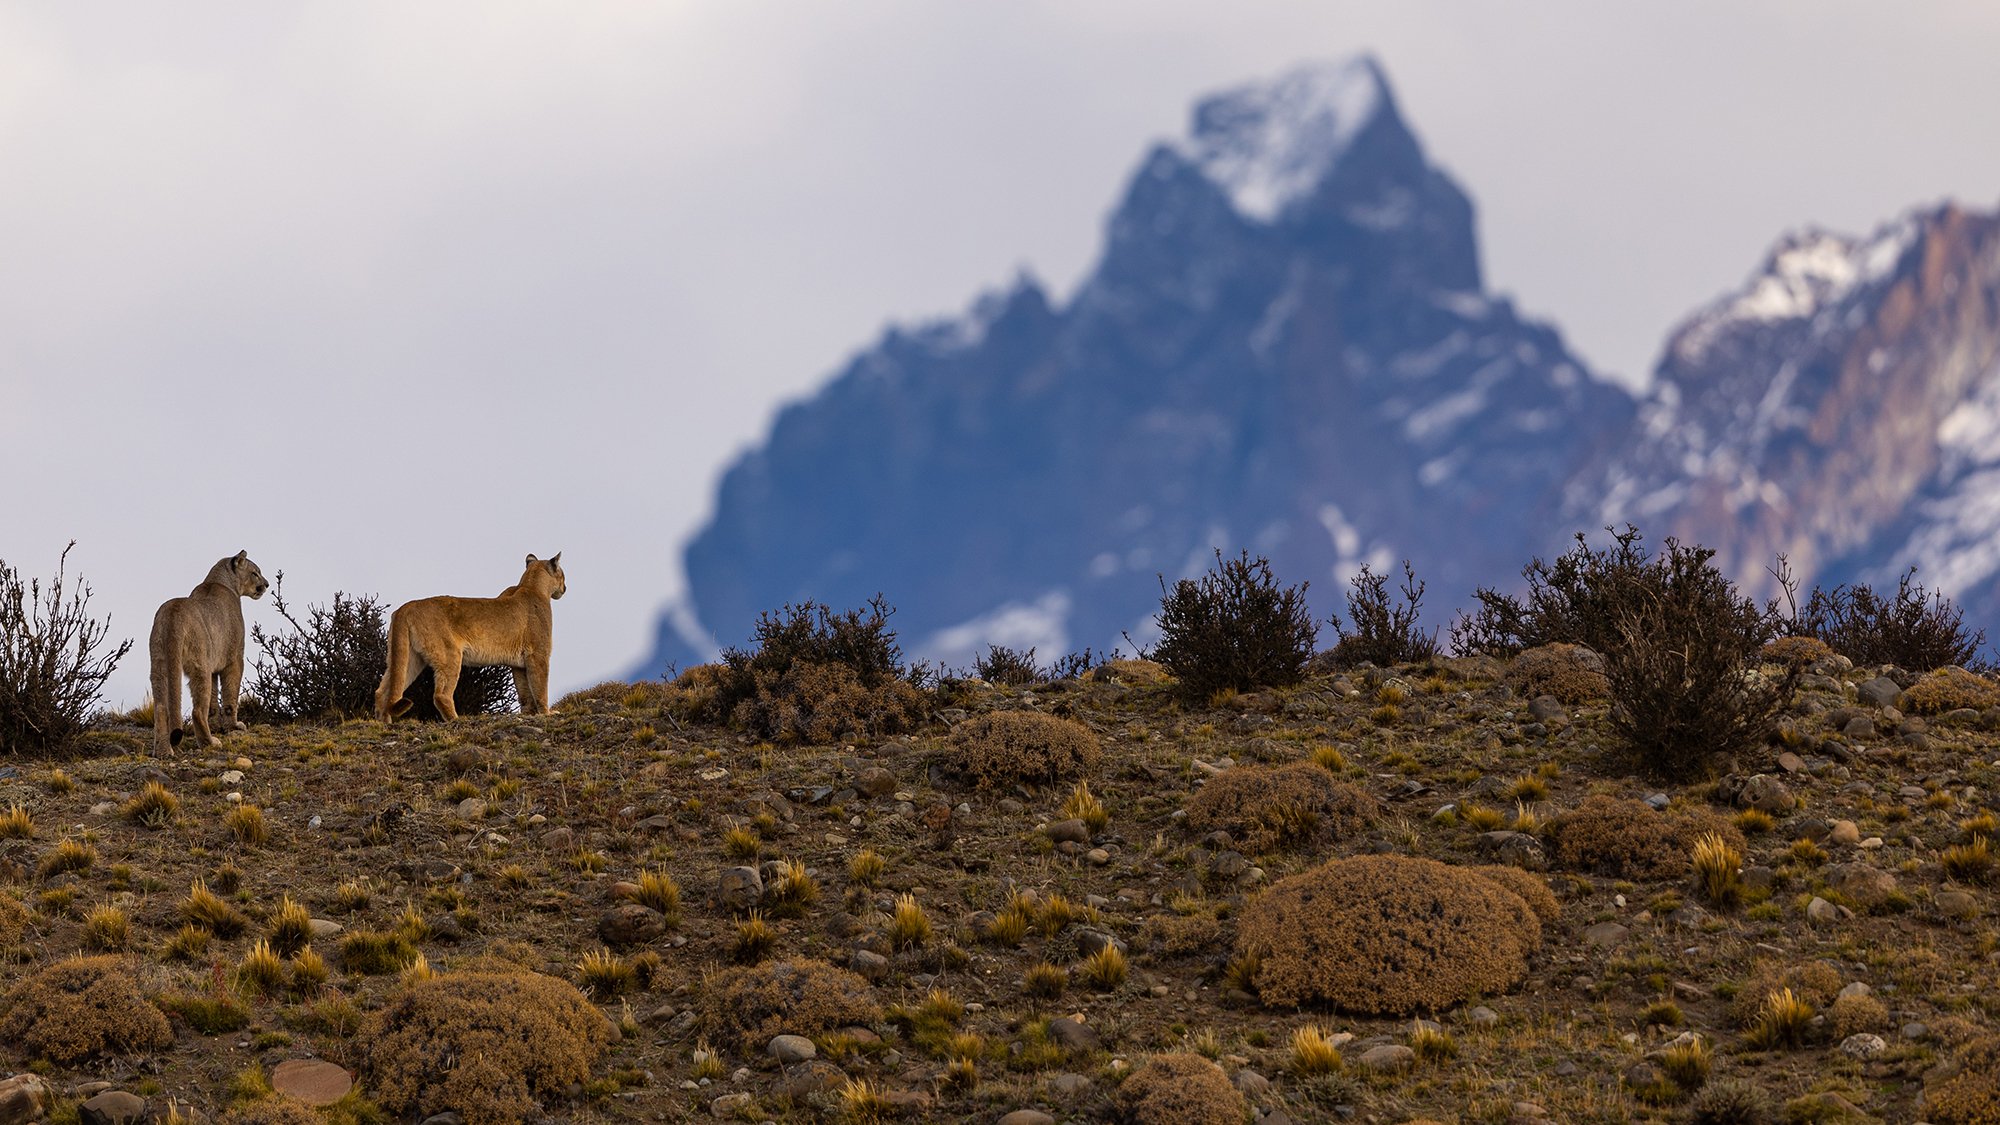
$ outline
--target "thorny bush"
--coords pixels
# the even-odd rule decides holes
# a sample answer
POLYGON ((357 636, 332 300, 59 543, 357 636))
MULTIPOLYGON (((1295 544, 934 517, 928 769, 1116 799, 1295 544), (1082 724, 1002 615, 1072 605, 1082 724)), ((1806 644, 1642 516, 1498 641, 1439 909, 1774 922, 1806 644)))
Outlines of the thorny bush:
POLYGON ((1364 662, 1384 666, 1425 661, 1438 655, 1439 649, 1435 633, 1426 634, 1417 626, 1425 584, 1417 579, 1410 561, 1404 560, 1400 601, 1392 600, 1387 590, 1387 576, 1374 574, 1366 563, 1352 579, 1346 599, 1351 630, 1336 613, 1330 621, 1339 639, 1331 653, 1335 666, 1350 666, 1364 662))
POLYGON ((1190 701, 1203 702, 1224 689, 1242 691, 1300 683, 1312 654, 1317 628, 1306 605, 1306 584, 1280 586, 1266 558, 1242 552, 1237 559, 1226 559, 1216 551, 1217 567, 1197 580, 1181 579, 1169 590, 1161 578, 1162 602, 1156 621, 1162 637, 1149 657, 1164 666, 1179 680, 1180 693, 1190 701))
POLYGON ((0 750, 16 754, 44 754, 66 749, 83 730, 102 693, 103 685, 133 645, 130 639, 105 647, 110 618, 96 619, 89 612, 90 587, 79 579, 72 587, 66 574, 66 560, 73 540, 60 556, 57 574, 45 589, 39 578, 24 581, 17 570, 0 559, 0 750))

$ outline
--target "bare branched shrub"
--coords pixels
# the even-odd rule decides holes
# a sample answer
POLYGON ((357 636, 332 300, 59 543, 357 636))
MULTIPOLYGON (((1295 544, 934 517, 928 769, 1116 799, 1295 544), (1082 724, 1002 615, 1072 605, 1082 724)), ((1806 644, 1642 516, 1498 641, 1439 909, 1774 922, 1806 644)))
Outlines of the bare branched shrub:
POLYGON ((1786 559, 1781 555, 1771 572, 1781 585, 1782 606, 1775 600, 1770 611, 1787 633, 1817 638, 1837 652, 1862 665, 1891 664, 1917 672, 1944 667, 1980 667, 1986 636, 1984 630, 1967 631, 1961 609, 1940 591, 1930 591, 1915 580, 1917 569, 1914 565, 1900 576, 1894 596, 1884 597, 1867 584, 1839 585, 1830 590, 1815 587, 1802 610, 1797 603, 1798 581, 1792 576, 1786 559))
POLYGON ((1425 584, 1416 579, 1411 563, 1405 559, 1399 600, 1392 599, 1387 590, 1387 576, 1374 574, 1366 564, 1351 580, 1346 599, 1351 626, 1344 625, 1338 613, 1330 621, 1339 639, 1331 653, 1335 666, 1350 666, 1365 662, 1384 667, 1427 660, 1439 654, 1436 633, 1424 633, 1417 624, 1425 584))
POLYGON ((1197 580, 1181 579, 1169 590, 1162 579, 1162 606, 1156 620, 1162 638, 1149 656, 1176 676, 1183 697, 1200 702, 1225 689, 1244 691, 1300 683, 1312 654, 1317 628, 1305 603, 1306 582, 1292 587, 1279 585, 1266 559, 1243 552, 1234 560, 1215 552, 1217 567, 1197 580))
POLYGON ((928 704, 920 684, 929 670, 906 666, 888 620, 894 611, 879 594, 864 607, 840 612, 811 600, 760 615, 755 631, 755 649, 725 649, 721 664, 688 669, 675 683, 677 712, 699 721, 734 724, 764 738, 785 741, 827 742, 846 737, 871 738, 910 730, 923 720, 928 704))
MULTIPOLYGON (((375 690, 383 678, 387 657, 386 609, 376 596, 336 592, 329 606, 308 605, 302 623, 282 596, 283 571, 277 573, 271 589, 273 605, 291 628, 274 634, 253 623, 250 638, 261 655, 253 659, 250 691, 258 701, 261 713, 282 721, 355 718, 373 714, 375 690)), ((464 667, 453 694, 456 708, 461 715, 501 713, 515 708, 512 675, 506 667, 464 667)), ((433 699, 435 675, 427 668, 405 694, 414 704, 411 714, 423 719, 438 719, 433 699)))
POLYGON ((1769 679, 1756 672, 1759 652, 1774 631, 1770 619, 1712 564, 1713 549, 1684 546, 1669 538, 1662 552, 1641 562, 1635 570, 1618 572, 1606 586, 1617 639, 1602 649, 1613 697, 1609 723, 1623 738, 1641 771, 1671 778, 1688 778, 1706 771, 1719 758, 1761 745, 1771 735, 1780 709, 1790 700, 1800 671, 1794 666, 1769 679))
POLYGON ((1452 623, 1451 646, 1456 653, 1510 656, 1526 649, 1557 643, 1581 645, 1603 654, 1620 637, 1619 608, 1634 587, 1646 584, 1651 563, 1640 532, 1629 524, 1623 532, 1613 531, 1613 545, 1593 550, 1582 532, 1576 535, 1574 545, 1551 563, 1535 558, 1521 571, 1528 588, 1522 597, 1483 587, 1475 589, 1476 610, 1452 623))
POLYGON ((66 575, 66 562, 73 540, 60 556, 57 575, 45 589, 39 579, 24 581, 18 571, 0 559, 0 748, 14 754, 45 754, 66 749, 83 729, 101 696, 103 685, 133 645, 129 639, 107 648, 109 617, 99 620, 89 614, 90 587, 79 579, 72 587, 66 575))
POLYGON ((1035 662, 1035 650, 1032 646, 1024 652, 997 645, 989 645, 986 654, 975 659, 975 672, 979 678, 994 684, 1009 686, 1022 686, 1038 682, 1043 674, 1035 662))

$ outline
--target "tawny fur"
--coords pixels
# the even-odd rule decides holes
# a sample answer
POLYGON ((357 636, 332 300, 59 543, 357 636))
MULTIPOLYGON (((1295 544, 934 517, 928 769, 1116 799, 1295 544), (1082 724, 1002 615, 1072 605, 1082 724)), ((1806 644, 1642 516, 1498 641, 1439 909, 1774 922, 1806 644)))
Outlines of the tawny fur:
POLYGON ((491 598, 433 597, 405 603, 392 613, 389 628, 387 667, 374 704, 377 717, 388 722, 407 713, 412 704, 402 697, 426 666, 434 671, 434 702, 439 715, 448 720, 457 718, 452 696, 463 667, 503 665, 511 669, 522 714, 545 714, 549 711, 548 682, 552 637, 552 600, 561 598, 567 587, 558 554, 546 561, 529 554, 521 581, 491 598))
POLYGON ((225 732, 238 729, 237 712, 244 665, 245 629, 241 598, 261 598, 269 586, 262 570, 241 551, 235 556, 219 560, 189 596, 170 599, 158 608, 150 637, 150 666, 155 718, 154 752, 162 754, 179 745, 185 733, 181 725, 181 684, 185 678, 192 698, 191 726, 198 748, 213 745, 216 740, 209 723, 210 707, 220 698, 219 728, 225 732))

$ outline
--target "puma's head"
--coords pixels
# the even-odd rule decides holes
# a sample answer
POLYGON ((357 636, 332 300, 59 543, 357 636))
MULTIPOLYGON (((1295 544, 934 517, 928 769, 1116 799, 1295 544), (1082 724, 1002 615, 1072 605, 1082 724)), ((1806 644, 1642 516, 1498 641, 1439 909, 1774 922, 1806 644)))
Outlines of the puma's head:
POLYGON ((560 564, 561 551, 544 561, 531 553, 526 558, 526 575, 523 580, 524 586, 533 580, 535 584, 546 589, 551 599, 560 599, 566 591, 566 580, 560 564))
POLYGON ((218 581, 234 590, 240 595, 259 600, 269 587, 269 583, 258 565, 247 557, 247 551, 240 551, 235 556, 219 561, 209 574, 209 581, 218 581))

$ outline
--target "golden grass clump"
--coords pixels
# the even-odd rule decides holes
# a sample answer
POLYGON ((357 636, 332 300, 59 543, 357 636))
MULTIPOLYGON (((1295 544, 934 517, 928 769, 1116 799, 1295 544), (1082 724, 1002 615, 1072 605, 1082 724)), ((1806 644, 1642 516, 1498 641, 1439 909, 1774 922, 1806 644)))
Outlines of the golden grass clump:
POLYGON ((1993 858, 1988 838, 1984 835, 1973 835, 1968 843, 1948 846, 1940 855, 1940 864, 1950 877, 1961 882, 1984 883, 1991 877, 1993 869, 1993 858))
POLYGON ((0 954, 20 943, 31 919, 31 913, 12 895, 0 890, 0 954))
POLYGON ((1102 832, 1108 824, 1109 815, 1103 804, 1091 791, 1087 781, 1080 780, 1062 808, 1062 815, 1066 818, 1081 820, 1090 830, 1093 835, 1102 832))
POLYGON ((26 808, 18 803, 12 803, 4 812, 0 812, 0 839, 30 839, 34 833, 34 823, 32 815, 26 808))
POLYGON ((737 922, 731 950, 731 959, 742 964, 755 964, 764 960, 776 945, 777 933, 761 912, 753 910, 744 918, 737 922))
POLYGON ((1344 1067, 1343 1056, 1321 1027, 1314 1024, 1306 1024, 1296 1029, 1291 1039, 1290 1069, 1295 1073, 1308 1078, 1341 1071, 1344 1067))
POLYGON ((1046 784, 1094 770, 1102 756, 1098 736, 1076 721, 1029 711, 1002 711, 983 715, 960 724, 950 735, 951 766, 983 788, 1019 783, 1046 784))
POLYGON ((309 945, 313 936, 310 912, 285 894, 269 922, 266 936, 271 947, 282 957, 290 957, 309 945))
POLYGON ((265 940, 258 940, 239 962, 236 972, 237 979, 247 988, 259 995, 268 996, 280 992, 285 986, 286 964, 282 956, 265 940))
POLYGON ((1523 651, 1511 660, 1502 682, 1514 690, 1519 697, 1528 700, 1544 695, 1552 696, 1565 704, 1576 705, 1609 697, 1610 688, 1602 657, 1592 650, 1576 645, 1557 643, 1523 651))
POLYGON ((1746 1045, 1759 1050, 1803 1046, 1811 1034, 1816 1008, 1788 988, 1784 988, 1766 994, 1757 1017, 1747 1030, 1744 1037, 1746 1045))
POLYGON ((1935 1125, 2000 1125, 2000 1036, 1987 1036, 1968 1043, 1935 1082, 1926 1085, 1922 1105, 1925 1118, 1935 1125))
POLYGON ((887 860, 871 848, 864 847, 851 858, 849 865, 849 878, 855 885, 871 888, 878 887, 887 869, 887 860))
POLYGON ((1731 909, 1740 904, 1746 889, 1741 872, 1744 856, 1718 834, 1703 835, 1696 843, 1691 857, 1697 886, 1705 901, 1721 909, 1731 909))
POLYGON ((1731 1006, 1731 1020, 1739 1027, 1751 1026, 1761 1018, 1769 996, 1781 992, 1790 992, 1797 1001, 1814 1008, 1823 1008, 1833 1003, 1843 983, 1839 969, 1828 961, 1816 960, 1800 963, 1790 963, 1772 959, 1762 959, 1754 964, 1749 978, 1739 987, 1731 1006))
POLYGON ((450 1109, 461 1114, 469 1125, 503 1125, 534 1116, 542 1100, 590 1077, 592 1066, 610 1040, 612 1025, 570 984, 541 974, 498 967, 437 975, 400 989, 372 1020, 364 1037, 361 1070, 373 1097, 393 1113, 419 1118, 450 1109))
POLYGON ((70 958, 47 966, 12 988, 0 1001, 0 1042, 17 1045, 31 1057, 42 1057, 69 1066, 94 1056, 151 1051, 169 1046, 174 1038, 165 1016, 145 998, 138 988, 136 963, 119 955, 70 958))
POLYGON ((1241 960, 1255 964, 1254 986, 1266 1005, 1287 1007, 1323 1003, 1357 1014, 1400 1015, 1451 1008, 1473 995, 1503 993, 1526 974, 1529 955, 1540 946, 1541 924, 1529 904, 1507 887, 1472 870, 1413 857, 1368 855, 1335 861, 1279 881, 1244 906, 1236 944, 1241 960))
POLYGON ((1247 1102, 1219 1066, 1195 1053, 1177 1052, 1157 1055, 1135 1071, 1117 1089, 1114 1100, 1124 1120, 1134 1125, 1241 1125, 1248 1113, 1247 1102))
POLYGON ((819 889, 816 880, 801 861, 794 859, 784 860, 766 896, 771 912, 779 917, 795 918, 804 915, 812 903, 817 900, 819 889))
POLYGON ((179 815, 180 801, 157 780, 148 783, 122 806, 121 813, 124 819, 151 828, 164 827, 172 823, 179 815))
POLYGON ((1187 825, 1196 832, 1227 831, 1241 850, 1251 854, 1312 847, 1350 836, 1376 818, 1380 807, 1372 797, 1311 762, 1299 762, 1277 767, 1241 766, 1224 771, 1206 782, 1187 802, 1187 825))
POLYGON ((923 945, 931 938, 933 927, 921 905, 910 892, 898 896, 890 922, 888 934, 893 948, 898 950, 923 945))
POLYGON ((235 1105, 221 1116, 219 1125, 324 1125, 327 1120, 319 1111, 297 1099, 273 1094, 235 1105))
POLYGON ((230 938, 241 932, 249 922, 244 915, 228 902, 209 890, 204 880, 198 878, 193 881, 189 895, 180 905, 180 912, 187 921, 219 937, 230 938))
POLYGON ((1989 679, 1959 667, 1947 666, 1926 673, 1902 695, 1903 710, 1920 715, 1934 715, 1962 708, 1982 710, 2000 704, 2000 685, 1989 679))
POLYGON ((130 935, 130 920, 125 911, 111 904, 99 904, 92 909, 84 924, 82 936, 83 943, 87 948, 98 951, 115 952, 126 948, 130 935))
POLYGON ((1078 966, 1077 975, 1092 989, 1104 992, 1114 991, 1124 983, 1128 973, 1128 961, 1114 944, 1106 943, 1094 954, 1084 959, 1078 966))
POLYGON ((261 809, 253 804, 242 804, 233 808, 224 818, 224 824, 237 840, 247 845, 258 846, 269 841, 269 825, 261 809))
POLYGON ((1066 990, 1068 983, 1068 972, 1061 967, 1047 962, 1041 962, 1027 969, 1023 977, 1023 990, 1032 998, 1050 1000, 1057 998, 1066 990))
POLYGON ((680 902, 681 890, 676 880, 662 868, 656 871, 642 871, 637 878, 638 891, 634 895, 632 900, 661 914, 669 927, 677 926, 681 918, 680 902))
POLYGON ((1740 853, 1745 846, 1742 834, 1734 825, 1706 809, 1658 813, 1640 801, 1595 795, 1585 798, 1576 808, 1553 817, 1548 826, 1554 862, 1564 869, 1638 880, 1678 879, 1689 871, 1694 844, 1702 835, 1713 834, 1740 853))
POLYGON ((706 1030, 712 1037, 734 1043, 747 1052, 758 1050, 772 1037, 785 1032, 809 1037, 846 1026, 871 1024, 882 1015, 865 978, 820 960, 799 958, 725 970, 706 981, 699 1004, 706 1030))
POLYGON ((59 874, 89 869, 95 862, 98 856, 95 850, 88 842, 72 838, 65 838, 42 857, 37 867, 37 877, 45 880, 59 874))

